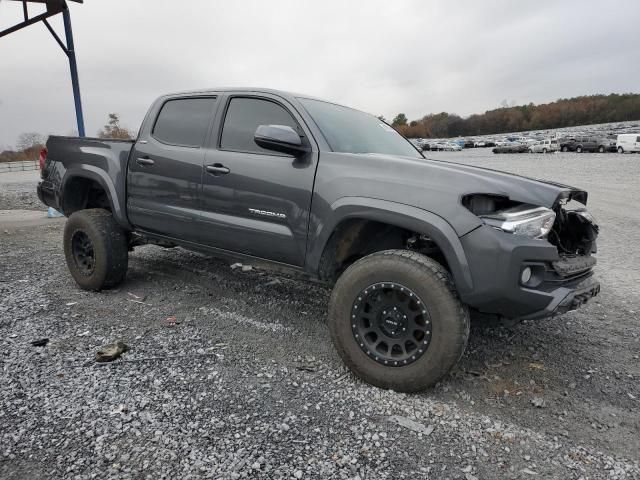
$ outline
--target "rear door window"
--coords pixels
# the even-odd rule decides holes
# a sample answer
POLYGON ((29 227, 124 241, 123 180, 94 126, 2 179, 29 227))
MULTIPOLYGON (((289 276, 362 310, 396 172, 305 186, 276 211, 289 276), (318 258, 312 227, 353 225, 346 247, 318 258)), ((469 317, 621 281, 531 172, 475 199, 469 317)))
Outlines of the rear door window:
POLYGON ((263 153, 274 155, 273 151, 261 148, 254 142, 254 135, 259 125, 284 125, 292 127, 296 131, 300 131, 298 124, 289 112, 282 106, 270 100, 250 97, 232 97, 229 103, 223 127, 220 144, 220 149, 246 152, 263 153))
POLYGON ((185 98, 170 100, 164 103, 158 116, 151 135, 161 142, 167 144, 191 147, 200 147, 203 143, 211 121, 216 98, 210 97, 198 97, 194 98, 185 98))

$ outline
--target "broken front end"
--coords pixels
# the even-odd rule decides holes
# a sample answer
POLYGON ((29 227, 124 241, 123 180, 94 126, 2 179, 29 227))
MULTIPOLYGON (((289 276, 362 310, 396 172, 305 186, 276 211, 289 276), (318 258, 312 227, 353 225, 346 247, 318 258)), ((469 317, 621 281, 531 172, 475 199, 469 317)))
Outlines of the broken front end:
POLYGON ((593 275, 596 262, 598 227, 594 219, 584 206, 586 202, 586 192, 574 191, 561 196, 551 208, 520 203, 505 197, 489 195, 474 195, 463 198, 463 206, 483 220, 484 224, 461 238, 471 269, 474 287, 472 292, 461 295, 466 303, 482 312, 498 314, 510 318, 540 318, 562 313, 578 308, 599 293, 600 285, 593 275))

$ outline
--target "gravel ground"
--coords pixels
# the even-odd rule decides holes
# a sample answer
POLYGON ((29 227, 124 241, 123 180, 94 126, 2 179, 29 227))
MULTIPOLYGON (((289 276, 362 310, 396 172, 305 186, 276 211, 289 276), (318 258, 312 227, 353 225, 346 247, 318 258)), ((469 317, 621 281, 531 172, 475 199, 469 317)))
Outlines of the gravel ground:
POLYGON ((43 205, 38 198, 35 188, 40 174, 40 170, 33 170, 29 171, 25 171, 6 173, 0 173, 0 210, 14 209, 27 210, 46 210, 46 206, 43 205))
MULTIPOLYGON (((246 272, 230 269, 228 263, 176 248, 140 247, 131 254, 128 278, 121 288, 96 294, 78 290, 67 273, 61 248, 62 222, 58 220, 37 227, 0 229, 0 478, 324 478, 365 479, 640 478, 640 329, 638 325, 640 258, 633 246, 640 244, 640 226, 638 178, 640 156, 572 154, 494 156, 485 149, 459 153, 435 151, 429 156, 497 168, 573 184, 590 191, 590 207, 602 225, 598 271, 603 283, 603 295, 583 309, 557 318, 506 326, 478 321, 473 324, 469 347, 458 368, 432 390, 415 396, 383 391, 362 383, 345 369, 331 347, 325 319, 329 290, 310 283, 256 269, 246 272), (131 349, 113 364, 94 363, 98 347, 121 338, 131 349), (47 337, 49 344, 35 348, 29 342, 47 337)), ((8 190, 0 174, 0 209, 24 208, 36 180, 32 179, 8 190)))

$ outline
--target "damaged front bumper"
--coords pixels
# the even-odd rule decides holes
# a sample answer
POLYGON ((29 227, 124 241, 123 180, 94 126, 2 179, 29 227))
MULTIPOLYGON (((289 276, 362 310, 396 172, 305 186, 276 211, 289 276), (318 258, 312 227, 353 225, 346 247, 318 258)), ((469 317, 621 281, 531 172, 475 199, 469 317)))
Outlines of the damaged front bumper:
POLYGON ((564 287, 560 287, 553 291, 553 299, 547 307, 542 311, 523 317, 528 319, 541 318, 562 314, 576 309, 585 304, 591 299, 599 294, 600 290, 600 283, 594 277, 589 278, 570 288, 564 287))
POLYGON ((501 232, 487 226, 482 226, 461 238, 473 280, 473 290, 466 292, 460 292, 461 300, 468 305, 484 313, 500 315, 512 319, 531 319, 544 318, 576 309, 598 294, 600 290, 600 284, 592 274, 596 259, 592 256, 559 257, 557 248, 549 242, 501 232), (530 268, 532 272, 530 280, 525 283, 521 281, 523 268, 530 268))

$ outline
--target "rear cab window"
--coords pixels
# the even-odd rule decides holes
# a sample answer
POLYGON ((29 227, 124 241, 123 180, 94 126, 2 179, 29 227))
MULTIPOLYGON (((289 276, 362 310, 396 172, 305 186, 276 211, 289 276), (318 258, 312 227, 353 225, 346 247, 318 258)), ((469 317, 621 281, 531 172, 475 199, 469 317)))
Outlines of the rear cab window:
POLYGON ((151 135, 157 140, 165 144, 197 148, 202 146, 212 120, 216 97, 190 97, 184 98, 170 99, 164 103, 157 117, 151 135))

